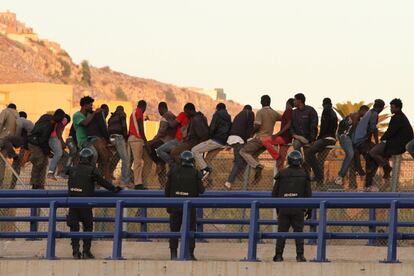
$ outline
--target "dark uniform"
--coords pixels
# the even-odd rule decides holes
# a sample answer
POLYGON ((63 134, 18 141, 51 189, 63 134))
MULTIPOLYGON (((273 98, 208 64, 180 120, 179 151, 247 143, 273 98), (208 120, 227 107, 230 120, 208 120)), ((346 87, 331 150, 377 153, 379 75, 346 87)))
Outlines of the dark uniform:
MULTIPOLYGON (((186 151, 181 154, 181 159, 187 155, 192 160, 188 162, 183 161, 182 165, 173 167, 168 174, 168 177, 165 189, 165 197, 198 197, 205 189, 202 183, 202 175, 194 166, 194 159, 193 155, 190 151, 186 151)), ((182 215, 183 213, 181 208, 167 208, 167 211, 170 215, 170 228, 171 232, 179 232, 182 224, 182 215)), ((171 259, 177 259, 178 238, 172 238, 170 241, 171 259)), ((190 231, 196 231, 196 211, 193 207, 190 212, 190 231)), ((190 239, 190 248, 191 258, 195 260, 194 254, 195 244, 195 239, 190 239)))
MULTIPOLYGON (((290 165, 289 167, 279 172, 275 178, 275 184, 273 188, 272 195, 273 197, 286 198, 298 198, 311 197, 312 195, 310 180, 309 176, 305 169, 301 168, 301 166, 294 166, 290 165)), ((289 232, 290 227, 292 227, 294 232, 303 232, 304 224, 305 210, 301 208, 280 208, 278 211, 278 232, 289 232)), ((283 253, 285 245, 285 239, 278 239, 276 246, 276 255, 274 259, 276 261, 283 261, 283 253)), ((304 257, 304 243, 303 239, 296 239, 296 245, 297 261, 307 261, 304 257)))
MULTIPOLYGON (((80 163, 76 166, 68 168, 67 173, 69 177, 68 184, 69 197, 94 197, 95 185, 98 184, 110 191, 117 192, 122 188, 116 187, 102 177, 99 173, 96 167, 91 164, 93 154, 90 149, 85 149, 81 151, 80 163), (86 151, 89 156, 88 159, 84 157, 86 151)), ((80 228, 79 222, 82 222, 84 232, 93 232, 93 215, 91 207, 83 207, 81 208, 69 208, 69 213, 67 217, 67 224, 70 228, 70 232, 79 232, 80 228)), ((83 258, 94 258, 90 251, 91 247, 91 239, 89 238, 83 240, 83 258)), ((78 238, 72 238, 71 243, 73 251, 73 257, 78 260, 81 256, 79 250, 80 246, 78 238)))

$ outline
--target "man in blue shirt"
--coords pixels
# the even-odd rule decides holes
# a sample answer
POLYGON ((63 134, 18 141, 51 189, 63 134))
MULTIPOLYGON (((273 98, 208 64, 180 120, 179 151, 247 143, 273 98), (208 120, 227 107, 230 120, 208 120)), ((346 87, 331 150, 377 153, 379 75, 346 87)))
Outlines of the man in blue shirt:
POLYGON ((372 139, 372 135, 374 138, 375 144, 379 144, 378 130, 378 126, 377 128, 379 114, 382 112, 385 106, 385 102, 380 99, 376 99, 373 108, 367 112, 364 116, 360 121, 355 131, 353 139, 354 148, 356 149, 355 157, 357 158, 357 162, 360 162, 359 158, 359 154, 362 154, 364 156, 366 163, 366 174, 365 187, 367 191, 374 191, 379 188, 372 186, 372 181, 376 170, 372 169, 375 162, 372 158, 368 153, 374 146, 372 139))

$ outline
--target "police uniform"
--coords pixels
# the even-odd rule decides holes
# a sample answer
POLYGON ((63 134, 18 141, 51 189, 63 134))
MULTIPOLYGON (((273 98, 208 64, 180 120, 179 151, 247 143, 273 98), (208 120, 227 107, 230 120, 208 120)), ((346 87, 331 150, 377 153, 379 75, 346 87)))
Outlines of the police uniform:
MULTIPOLYGON (((88 161, 82 160, 82 152, 89 151, 89 149, 85 149, 81 151, 81 158, 80 163, 76 166, 68 168, 66 173, 69 175, 68 184, 69 197, 94 197, 95 185, 98 184, 110 191, 117 192, 122 188, 116 187, 102 177, 99 173, 95 166, 94 166, 88 161)), ((69 208, 69 213, 67 217, 67 224, 70 228, 70 232, 79 232, 80 228, 79 222, 82 222, 84 232, 93 232, 93 215, 91 207, 77 207, 75 208, 69 208)), ((83 258, 94 258, 90 251, 91 247, 91 238, 87 238, 83 240, 83 258)), ((80 256, 79 248, 80 246, 78 238, 72 238, 71 243, 73 251, 73 257, 79 260, 80 256)))
MULTIPOLYGON (((198 197, 205 189, 202 183, 202 175, 193 165, 187 164, 182 164, 182 165, 173 167, 169 172, 165 190, 165 197, 198 197)), ((181 208, 167 208, 167 211, 170 215, 170 228, 171 232, 179 232, 182 224, 182 215, 183 213, 181 208)), ((177 256, 178 238, 172 238, 170 241, 171 259, 175 259, 177 256)), ((190 212, 190 231, 196 231, 196 211, 193 207, 190 212)), ((190 248, 191 258, 194 259, 195 239, 190 239, 190 248)), ((187 154, 193 156, 191 152, 187 151, 182 153, 182 155, 187 154)))
MULTIPOLYGON (((275 184, 273 188, 272 195, 273 197, 286 198, 298 198, 311 197, 312 195, 309 174, 300 166, 291 166, 279 172, 275 179, 275 184)), ((301 208, 280 208, 278 211, 278 232, 288 232, 290 227, 292 227, 294 232, 303 232, 304 222, 305 210, 301 208)), ((304 243, 303 239, 296 239, 296 245, 297 261, 307 261, 304 258, 304 243)), ((282 257, 285 245, 285 239, 278 239, 276 246, 276 255, 274 259, 276 261, 283 261, 282 257)))

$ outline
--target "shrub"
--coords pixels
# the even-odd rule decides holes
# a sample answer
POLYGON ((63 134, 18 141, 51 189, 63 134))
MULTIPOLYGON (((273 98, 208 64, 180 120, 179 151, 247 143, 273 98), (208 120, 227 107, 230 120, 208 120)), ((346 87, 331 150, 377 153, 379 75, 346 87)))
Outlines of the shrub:
POLYGON ((81 64, 82 68, 82 81, 86 84, 90 86, 91 84, 91 76, 90 69, 88 61, 84 60, 81 64))
POLYGON ((165 97, 167 102, 173 102, 173 103, 177 102, 176 96, 175 95, 173 91, 171 90, 173 89, 169 89, 164 91, 165 97))
POLYGON ((116 99, 124 101, 127 101, 128 99, 128 98, 126 94, 121 87, 117 87, 115 93, 116 99))
POLYGON ((59 63, 62 65, 63 69, 61 73, 62 73, 62 76, 67 77, 69 77, 71 74, 71 67, 69 63, 62 59, 58 59, 59 63))

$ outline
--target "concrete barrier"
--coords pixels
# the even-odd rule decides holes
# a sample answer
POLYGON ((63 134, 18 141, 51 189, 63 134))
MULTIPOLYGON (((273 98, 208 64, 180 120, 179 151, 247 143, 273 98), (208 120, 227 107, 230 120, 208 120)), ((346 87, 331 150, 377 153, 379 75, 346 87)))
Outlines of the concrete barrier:
POLYGON ((94 275, 105 276, 113 275, 122 276, 129 276, 133 275, 146 276, 165 276, 169 275, 186 276, 257 276, 272 275, 295 276, 301 275, 312 276, 345 276, 352 275, 377 276, 396 275, 400 276, 405 275, 414 275, 414 264, 398 264, 390 265, 378 263, 357 263, 353 262, 337 263, 309 263, 299 264, 295 262, 286 262, 279 264, 268 262, 247 263, 243 262, 206 261, 190 262, 154 261, 138 261, 134 260, 118 261, 94 260, 89 261, 61 260, 54 261, 38 260, 4 260, 0 262, 0 275, 27 276, 47 276, 51 275, 68 276, 90 276, 94 275))

